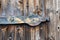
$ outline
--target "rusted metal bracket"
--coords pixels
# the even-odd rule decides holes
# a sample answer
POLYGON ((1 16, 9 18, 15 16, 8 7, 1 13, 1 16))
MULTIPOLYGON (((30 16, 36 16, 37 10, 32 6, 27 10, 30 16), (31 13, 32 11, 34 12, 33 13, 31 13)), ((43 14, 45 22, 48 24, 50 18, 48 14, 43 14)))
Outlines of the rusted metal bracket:
MULTIPOLYGON (((36 8, 34 9, 34 5, 33 6, 30 6, 30 4, 29 4, 29 0, 26 1, 26 4, 24 5, 24 3, 25 1, 23 0, 23 1, 20 1, 18 0, 16 1, 16 0, 13 0, 13 2, 12 2, 12 0, 7 1, 9 3, 5 4, 5 7, 2 7, 3 10, 3 12, 2 12, 3 15, 5 13, 6 16, 3 17, 0 17, 0 24, 22 24, 22 23, 26 23, 32 26, 34 26, 40 24, 41 22, 46 22, 46 21, 49 21, 49 17, 47 17, 45 11, 46 8, 45 8, 45 0, 41 0, 41 5, 42 5, 42 8, 40 10, 39 5, 38 5, 39 3, 36 3, 37 5, 36 5, 36 8), (21 15, 21 8, 20 7, 22 6, 22 13, 23 15, 21 15), (31 8, 32 10, 35 10, 35 11, 32 11, 29 8, 31 8), (26 11, 27 10, 27 12, 25 14, 24 11, 26 11), (16 2, 19 1, 19 3, 16 2), (25 10, 25 8, 27 9, 25 10), (9 4, 9 5, 6 4, 9 4), (13 3, 13 2, 15 2, 13 3), (19 4, 17 5, 17 4, 19 4), (21 4, 23 4, 21 5, 21 4), (20 6, 18 7, 18 6, 20 6), (7 5, 7 6, 6 5, 7 5), (4 8, 4 9, 3 9, 4 8), (7 9, 6 8, 7 8, 7 9), (8 9, 9 8, 9 9, 8 9), (6 10, 5 9, 6 9, 6 10), (11 14, 11 15, 10 15, 11 14), (26 14, 26 15, 25 15, 26 14), (28 16, 27 16, 28 15, 28 16)), ((34 2, 31 0, 33 3, 34 4, 34 2)), ((3 4, 2 4, 4 6, 3 4)), ((37 0, 36 1, 37 1, 37 0)), ((32 5, 32 4, 31 5, 32 5)))

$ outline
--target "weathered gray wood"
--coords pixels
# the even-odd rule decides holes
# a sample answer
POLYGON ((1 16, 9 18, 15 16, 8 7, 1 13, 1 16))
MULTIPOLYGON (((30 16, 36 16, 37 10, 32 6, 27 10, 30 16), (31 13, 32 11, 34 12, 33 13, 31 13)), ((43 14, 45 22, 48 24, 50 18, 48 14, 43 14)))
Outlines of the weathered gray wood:
MULTIPOLYGON (((42 24, 42 26, 40 25, 35 27, 35 28, 33 28, 32 27, 29 29, 27 27, 30 27, 25 25, 24 25, 22 30, 23 30, 23 32, 20 32, 21 35, 20 36, 22 35, 23 37, 18 37, 21 38, 21 40, 30 40, 31 39, 31 40, 38 40, 39 39, 40 40, 41 39, 41 40, 47 40, 46 38, 48 38, 49 37, 49 39, 48 40, 51 39, 51 40, 59 40, 60 38, 59 37, 60 37, 60 29, 57 28, 60 27, 59 25, 60 25, 60 19, 59 18, 60 15, 59 14, 60 14, 60 12, 59 12, 60 9, 58 10, 58 13, 56 12, 56 6, 58 6, 56 5, 56 0, 46 0, 46 5, 45 5, 46 6, 46 9, 49 9, 49 12, 47 12, 47 15, 50 17, 50 21, 49 24, 47 23, 47 24, 42 24), (37 39, 38 35, 40 36, 40 39, 39 38, 37 39), (49 34, 48 34, 48 31, 49 31, 49 34), (41 29, 39 30, 39 28, 41 29), (47 26, 47 25, 49 25, 47 26), (47 27, 49 27, 47 28, 47 27), (39 33, 39 32, 41 32, 39 33), (43 26, 43 27, 42 26, 43 26), (26 28, 25 27, 26 27, 26 28), (42 27, 42 28, 41 28, 42 27), (27 36, 26 36, 27 35, 27 36)), ((36 1, 36 0, 29 0, 29 13, 33 13, 34 8, 35 9, 35 7, 37 5, 39 6, 39 2, 38 2, 39 0, 37 0, 37 4, 35 4, 36 2, 33 2, 36 1), (32 8, 31 10, 30 8, 32 8), (33 5, 35 5, 33 6, 33 5)), ((17 40, 18 38, 16 37, 17 34, 16 33, 17 33, 16 27, 17 28, 16 26, 13 26, 13 25, 9 25, 8 30, 6 31, 8 34, 5 35, 9 35, 10 32, 16 32, 14 33, 15 37, 12 39, 17 40), (10 31, 10 32, 7 31, 10 31), (14 39, 15 38, 15 39, 14 39), (17 38, 17 39, 16 38, 17 38)), ((23 15, 26 16, 27 13, 27 9, 26 6, 27 6, 27 0, 24 0, 24 14, 23 15)), ((1 5, 3 6, 3 9, 0 9, 0 10, 3 10, 4 9, 5 11, 6 5, 7 5, 7 1, 5 5, 5 1, 2 0, 4 4, 1 5), (4 6, 3 5, 4 5, 4 6)), ((0 32, 0 35, 1 35, 0 37, 0 40, 3 40, 1 39, 2 38, 2 35, 1 34, 3 34, 0 32)), ((1 14, 1 11, 0 12, 1 15, 3 15, 1 14)), ((22 27, 19 27, 22 28, 22 27)), ((18 30, 21 31, 21 30, 18 30)), ((8 36, 7 39, 8 39, 8 36)), ((22 6, 20 5, 20 6, 22 6)), ((13 6, 13 5, 12 5, 13 6)), ((15 5, 16 6, 16 5, 15 5)), ((22 8, 22 7, 21 7, 22 8)), ((16 15, 16 14, 15 14, 16 15)))

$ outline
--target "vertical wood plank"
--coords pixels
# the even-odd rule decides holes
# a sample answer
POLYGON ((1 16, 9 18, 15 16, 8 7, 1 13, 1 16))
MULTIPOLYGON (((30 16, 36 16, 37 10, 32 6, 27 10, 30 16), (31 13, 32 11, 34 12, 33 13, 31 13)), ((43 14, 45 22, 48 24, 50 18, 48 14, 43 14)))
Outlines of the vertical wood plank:
POLYGON ((33 14, 34 6, 34 0, 29 0, 29 14, 33 14))

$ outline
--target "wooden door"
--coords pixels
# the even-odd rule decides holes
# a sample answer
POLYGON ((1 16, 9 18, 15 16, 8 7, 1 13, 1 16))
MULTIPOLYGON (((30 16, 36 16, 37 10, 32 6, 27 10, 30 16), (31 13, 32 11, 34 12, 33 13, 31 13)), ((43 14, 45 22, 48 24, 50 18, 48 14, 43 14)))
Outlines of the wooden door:
POLYGON ((47 40, 48 36, 48 27, 45 23, 34 27, 30 27, 29 25, 22 24, 24 25, 6 25, 0 26, 0 39, 3 40, 47 40))

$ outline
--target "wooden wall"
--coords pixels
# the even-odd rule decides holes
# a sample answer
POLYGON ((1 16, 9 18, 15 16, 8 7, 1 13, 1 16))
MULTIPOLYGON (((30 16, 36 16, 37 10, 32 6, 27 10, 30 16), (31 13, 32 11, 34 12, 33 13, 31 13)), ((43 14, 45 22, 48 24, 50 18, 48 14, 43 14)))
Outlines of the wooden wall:
POLYGON ((48 28, 47 23, 41 23, 40 25, 33 27, 30 26, 25 24, 26 25, 22 24, 24 25, 5 25, 1 26, 0 24, 0 40, 47 40, 48 36, 48 28))
MULTIPOLYGON (((45 11, 47 11, 47 15, 50 17, 50 21, 47 25, 46 22, 44 25, 44 23, 39 25, 35 27, 31 27, 27 25, 9 25, 5 26, 7 25, 3 26, 0 26, 0 40, 9 40, 11 38, 11 40, 21 40, 19 39, 24 40, 41 40, 39 39, 44 40, 50 40, 48 39, 53 40, 60 40, 59 36, 60 38, 60 11, 59 9, 57 13, 56 8, 56 0, 46 0, 46 8, 49 9, 45 11), (12 38, 10 37, 11 35, 12 37, 12 38), (47 1, 48 1, 48 2, 47 3, 47 1), (37 37, 38 37, 38 38, 37 39, 37 37)), ((26 14, 26 7, 25 7, 24 13, 25 12, 26 14)), ((26 2, 24 3, 25 5, 24 6, 26 6, 26 4, 26 2)), ((33 8, 34 7, 30 6, 31 7, 33 8)), ((32 0, 31 2, 33 2, 32 0)), ((26 0, 24 0, 24 1, 25 1, 26 0)), ((29 1, 30 1, 31 0, 29 0, 29 1)), ((36 5, 35 4, 35 6, 36 6, 36 5)), ((0 10, 1 10, 1 9, 0 8, 0 10)))

